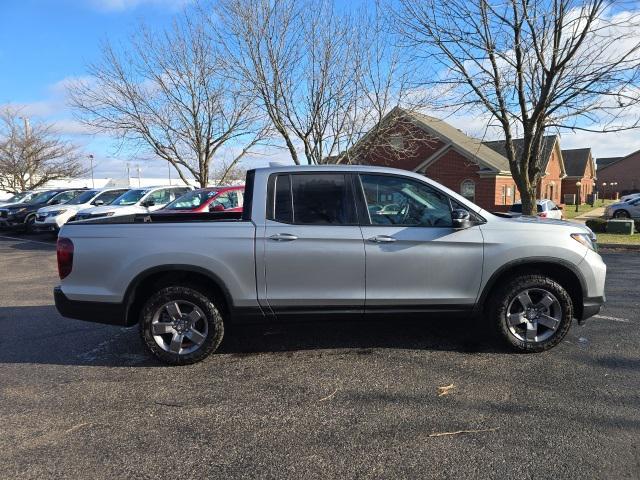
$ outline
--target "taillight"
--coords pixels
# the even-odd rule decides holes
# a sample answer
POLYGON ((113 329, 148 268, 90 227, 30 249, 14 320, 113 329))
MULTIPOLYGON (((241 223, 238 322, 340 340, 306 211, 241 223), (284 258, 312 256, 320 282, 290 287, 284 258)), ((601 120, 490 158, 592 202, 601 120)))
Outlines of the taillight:
POLYGON ((60 236, 57 241, 57 256, 58 270, 60 279, 63 279, 71 273, 73 265, 74 246, 71 240, 60 236))
POLYGON ((536 214, 540 217, 545 218, 547 217, 547 213, 546 212, 543 212, 536 214))

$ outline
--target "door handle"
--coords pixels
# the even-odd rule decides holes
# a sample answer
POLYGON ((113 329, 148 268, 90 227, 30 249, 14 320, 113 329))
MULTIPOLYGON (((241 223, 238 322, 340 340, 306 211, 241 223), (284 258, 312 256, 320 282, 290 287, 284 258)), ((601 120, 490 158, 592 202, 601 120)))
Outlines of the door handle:
POLYGON ((286 233, 278 233, 280 234, 275 234, 269 237, 271 240, 278 241, 293 241, 298 239, 299 238, 295 235, 286 233))
POLYGON ((395 238, 390 236, 384 235, 378 235, 368 239, 368 241, 376 243, 390 243, 395 242, 398 240, 395 238))

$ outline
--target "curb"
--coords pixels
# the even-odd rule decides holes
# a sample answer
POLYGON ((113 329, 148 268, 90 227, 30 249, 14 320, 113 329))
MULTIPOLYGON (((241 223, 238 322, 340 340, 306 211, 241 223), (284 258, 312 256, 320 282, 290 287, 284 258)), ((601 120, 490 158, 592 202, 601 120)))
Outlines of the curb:
POLYGON ((640 244, 635 245, 625 244, 617 244, 613 243, 603 244, 598 243, 598 251, 603 250, 621 250, 640 251, 640 244))

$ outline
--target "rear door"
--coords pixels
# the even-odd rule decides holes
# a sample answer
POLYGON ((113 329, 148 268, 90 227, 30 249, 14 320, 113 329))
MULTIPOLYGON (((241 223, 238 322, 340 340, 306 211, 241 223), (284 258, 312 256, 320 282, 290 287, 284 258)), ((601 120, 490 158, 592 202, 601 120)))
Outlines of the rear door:
POLYGON ((452 215, 452 200, 446 195, 424 182, 407 177, 383 174, 361 174, 361 193, 366 204, 369 218, 362 227, 366 254, 366 313, 384 310, 406 310, 463 309, 472 308, 475 303, 482 277, 483 255, 483 237, 478 225, 463 229, 453 228, 452 215))
POLYGON ((309 311, 362 313, 364 307, 365 289, 365 256, 363 240, 355 209, 352 175, 343 173, 310 172, 290 174, 273 174, 269 180, 267 219, 262 240, 264 248, 266 295, 268 304, 276 314, 301 313, 309 311))

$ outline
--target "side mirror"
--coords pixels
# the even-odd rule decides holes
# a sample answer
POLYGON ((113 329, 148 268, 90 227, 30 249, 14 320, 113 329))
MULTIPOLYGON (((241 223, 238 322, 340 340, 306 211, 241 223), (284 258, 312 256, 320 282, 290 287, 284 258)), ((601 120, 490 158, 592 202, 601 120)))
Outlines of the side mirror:
POLYGON ((141 203, 141 206, 146 207, 151 207, 155 205, 155 201, 151 199, 150 199, 141 203))
POLYGON ((210 205, 209 210, 211 212, 217 212, 224 211, 225 209, 223 205, 219 204, 213 204, 215 205, 210 205))
POLYGON ((95 200, 92 204, 95 206, 100 206, 104 205, 104 201, 102 200, 95 200))
POLYGON ((462 209, 456 209, 452 211, 452 220, 453 228, 460 229, 470 228, 473 224, 471 220, 471 216, 469 211, 462 209))

